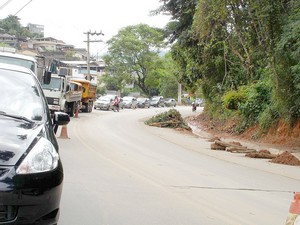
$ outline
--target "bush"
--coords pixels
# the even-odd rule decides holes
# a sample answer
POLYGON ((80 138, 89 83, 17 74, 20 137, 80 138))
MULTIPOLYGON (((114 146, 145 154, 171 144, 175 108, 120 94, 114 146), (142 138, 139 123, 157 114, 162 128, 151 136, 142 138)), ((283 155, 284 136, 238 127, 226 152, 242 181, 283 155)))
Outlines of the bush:
POLYGON ((224 107, 227 109, 234 110, 238 110, 239 105, 244 102, 245 102, 246 98, 245 88, 243 87, 241 87, 238 91, 234 90, 231 90, 227 92, 223 95, 222 100, 223 107, 224 107))
POLYGON ((239 108, 240 113, 244 116, 246 124, 249 125, 258 122, 258 118, 260 114, 261 113, 269 106, 271 99, 271 89, 264 81, 260 81, 258 82, 253 84, 246 89, 246 99, 244 102, 240 103, 239 108))

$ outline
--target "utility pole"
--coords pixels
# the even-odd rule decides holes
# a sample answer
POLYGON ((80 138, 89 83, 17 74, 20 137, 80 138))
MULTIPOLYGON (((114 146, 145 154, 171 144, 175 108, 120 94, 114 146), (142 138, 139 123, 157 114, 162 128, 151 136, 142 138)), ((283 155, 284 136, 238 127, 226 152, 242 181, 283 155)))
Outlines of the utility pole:
POLYGON ((84 42, 87 42, 87 80, 91 80, 90 71, 90 43, 93 42, 102 42, 102 40, 90 40, 90 35, 95 35, 99 36, 100 35, 105 35, 101 32, 103 31, 98 32, 94 31, 96 32, 87 31, 89 32, 85 32, 84 34, 87 34, 87 41, 84 42))

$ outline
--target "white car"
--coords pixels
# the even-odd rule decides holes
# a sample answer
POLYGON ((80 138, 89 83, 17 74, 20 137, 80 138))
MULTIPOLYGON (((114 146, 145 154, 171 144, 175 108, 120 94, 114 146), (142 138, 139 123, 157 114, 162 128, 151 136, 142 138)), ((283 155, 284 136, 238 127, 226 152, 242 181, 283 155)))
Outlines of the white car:
POLYGON ((110 110, 113 109, 113 98, 110 96, 103 96, 99 97, 95 102, 94 105, 94 109, 106 110, 110 110))
POLYGON ((123 107, 126 108, 136 108, 137 106, 137 99, 135 97, 131 96, 126 96, 122 98, 123 103, 123 107))

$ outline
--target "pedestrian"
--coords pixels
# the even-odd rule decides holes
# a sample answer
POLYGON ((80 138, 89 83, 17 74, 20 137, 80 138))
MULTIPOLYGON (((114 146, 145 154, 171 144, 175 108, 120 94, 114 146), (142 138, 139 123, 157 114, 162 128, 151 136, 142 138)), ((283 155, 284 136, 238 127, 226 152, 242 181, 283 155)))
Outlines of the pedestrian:
POLYGON ((197 106, 194 100, 192 103, 192 112, 196 112, 197 106))
POLYGON ((119 113, 119 101, 118 96, 115 96, 114 100, 113 101, 113 110, 114 112, 118 111, 119 113))

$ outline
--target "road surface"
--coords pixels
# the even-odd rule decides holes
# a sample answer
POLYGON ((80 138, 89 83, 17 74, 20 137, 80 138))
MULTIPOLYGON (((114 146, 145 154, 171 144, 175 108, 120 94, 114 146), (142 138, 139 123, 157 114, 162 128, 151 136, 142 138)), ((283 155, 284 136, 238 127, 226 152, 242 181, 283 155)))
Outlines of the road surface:
MULTIPOLYGON (((166 108, 151 108, 149 109, 125 109, 118 112, 95 110, 91 113, 80 113, 78 118, 72 118, 67 130, 69 139, 58 138, 60 146, 60 152, 64 166, 65 176, 59 225, 235 225, 284 225, 294 191, 300 191, 300 167, 273 164, 263 160, 250 159, 238 154, 210 150, 210 143, 207 139, 192 135, 184 134, 172 129, 152 127, 144 125, 145 119, 169 109, 166 108)), ((184 117, 191 114, 191 107, 176 107, 184 117)))

